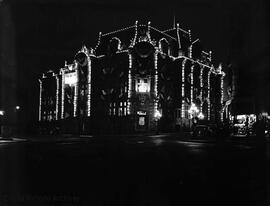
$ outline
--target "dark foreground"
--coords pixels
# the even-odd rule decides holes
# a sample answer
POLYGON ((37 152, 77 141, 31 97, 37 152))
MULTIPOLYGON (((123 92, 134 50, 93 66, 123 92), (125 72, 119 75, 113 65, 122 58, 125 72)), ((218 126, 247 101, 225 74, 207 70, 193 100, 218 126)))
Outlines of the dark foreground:
POLYGON ((145 206, 156 205, 265 205, 269 205, 268 196, 269 181, 268 176, 269 159, 267 150, 268 140, 263 142, 229 141, 214 142, 210 141, 187 141, 175 136, 157 135, 159 136, 142 136, 129 138, 121 137, 85 137, 81 139, 68 139, 56 141, 32 141, 5 143, 0 143, 0 206, 40 205, 45 206, 63 205, 67 206, 88 205, 125 205, 134 206, 141 205, 145 206))

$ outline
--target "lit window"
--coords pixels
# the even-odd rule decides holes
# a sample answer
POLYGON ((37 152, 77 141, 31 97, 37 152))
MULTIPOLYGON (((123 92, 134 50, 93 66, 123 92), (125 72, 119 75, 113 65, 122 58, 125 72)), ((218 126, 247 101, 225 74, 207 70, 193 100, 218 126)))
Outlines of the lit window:
POLYGON ((111 113, 111 108, 109 108, 109 116, 113 115, 111 113))
POLYGON ((113 107, 113 115, 116 115, 116 104, 114 102, 113 107))
POLYGON ((145 124, 145 117, 139 117, 139 124, 140 126, 144 126, 145 124))

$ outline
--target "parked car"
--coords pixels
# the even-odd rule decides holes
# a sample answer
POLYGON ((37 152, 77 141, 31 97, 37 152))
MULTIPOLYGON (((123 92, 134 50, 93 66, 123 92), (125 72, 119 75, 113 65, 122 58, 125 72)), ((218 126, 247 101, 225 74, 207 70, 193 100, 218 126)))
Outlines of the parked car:
POLYGON ((195 137, 211 137, 215 135, 216 133, 216 127, 213 125, 196 125, 193 131, 192 136, 195 137))

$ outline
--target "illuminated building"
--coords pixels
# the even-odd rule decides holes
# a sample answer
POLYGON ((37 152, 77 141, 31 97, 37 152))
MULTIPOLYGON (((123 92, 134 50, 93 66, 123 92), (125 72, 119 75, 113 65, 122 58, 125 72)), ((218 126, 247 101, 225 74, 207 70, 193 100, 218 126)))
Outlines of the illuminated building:
POLYGON ((50 77, 44 77, 40 79, 40 121, 57 121, 62 128, 73 129, 81 133, 100 133, 104 132, 127 133, 137 131, 155 131, 158 124, 161 131, 172 131, 178 126, 190 126, 190 119, 197 116, 201 119, 212 121, 222 121, 223 103, 223 79, 225 75, 221 66, 214 68, 212 61, 212 51, 207 52, 202 49, 199 39, 193 40, 191 36, 191 31, 180 28, 178 23, 176 27, 163 31, 152 27, 150 21, 146 24, 140 24, 136 21, 134 25, 105 34, 99 33, 97 45, 89 49, 84 46, 76 54, 73 63, 67 64, 57 72, 53 73, 50 77), (191 106, 197 109, 193 115, 188 114, 191 106), (44 85, 48 78, 50 79, 50 86, 44 85), (45 99, 51 99, 50 108, 45 99), (45 92, 50 89, 50 93, 45 92))

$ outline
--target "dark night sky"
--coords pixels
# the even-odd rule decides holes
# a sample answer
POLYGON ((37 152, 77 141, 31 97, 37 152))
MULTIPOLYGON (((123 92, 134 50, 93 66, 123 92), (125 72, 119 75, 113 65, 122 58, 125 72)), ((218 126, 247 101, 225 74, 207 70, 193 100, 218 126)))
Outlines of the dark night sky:
POLYGON ((63 66, 65 60, 72 62, 75 54, 83 44, 89 47, 94 47, 97 41, 99 31, 106 33, 120 28, 132 25, 137 20, 143 23, 151 20, 151 26, 164 30, 173 27, 173 15, 183 29, 191 29, 193 38, 199 38, 206 50, 212 50, 215 65, 222 61, 225 65, 230 63, 239 69, 239 73, 243 74, 241 79, 242 83, 254 88, 264 88, 261 92, 262 94, 268 90, 263 84, 268 84, 269 74, 269 61, 270 53, 268 35, 269 37, 269 3, 265 0, 256 1, 240 0, 231 1, 219 0, 186 0, 182 1, 170 0, 156 2, 152 0, 148 1, 143 0, 127 1, 119 0, 115 1, 103 0, 68 0, 64 1, 42 0, 0 0, 0 23, 1 27, 0 38, 1 60, 0 64, 1 78, 1 106, 20 103, 29 109, 30 103, 38 101, 36 90, 38 86, 37 78, 40 73, 50 69, 56 70, 63 66), (10 91, 17 90, 16 95, 12 96, 12 92, 6 93, 7 89, 10 91), (253 86, 249 81, 256 77, 253 86), (3 99, 10 99, 4 102, 3 99), (7 85, 2 82, 6 81, 7 85))

